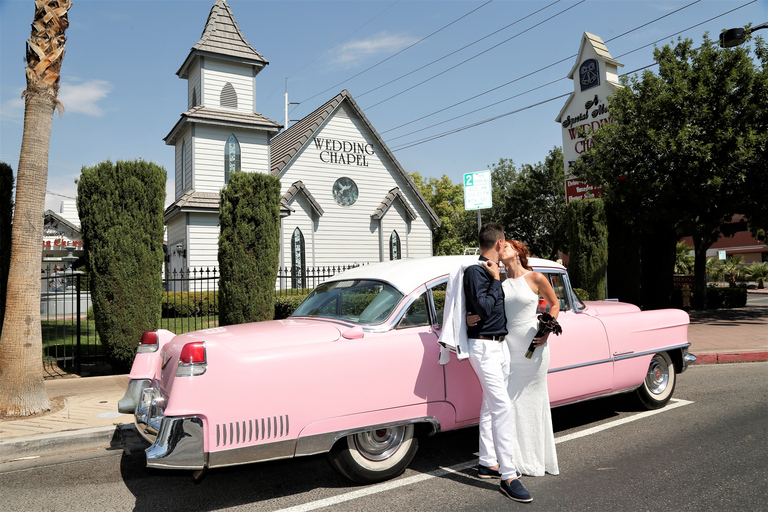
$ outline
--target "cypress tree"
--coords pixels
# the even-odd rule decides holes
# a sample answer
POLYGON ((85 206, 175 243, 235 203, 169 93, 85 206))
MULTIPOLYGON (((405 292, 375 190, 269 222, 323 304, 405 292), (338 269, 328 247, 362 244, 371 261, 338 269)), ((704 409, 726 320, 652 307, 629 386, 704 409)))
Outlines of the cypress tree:
POLYGON ((605 209, 603 203, 600 199, 589 199, 587 200, 574 200, 569 203, 566 216, 569 250, 569 276, 574 288, 582 288, 586 290, 592 300, 603 300, 605 296, 605 280, 607 264, 607 242, 608 236, 605 209))
POLYGON ((138 160, 132 161, 103 162, 92 168, 83 168, 78 184, 77 203, 91 284, 91 289, 96 328, 108 360, 116 371, 124 371, 130 368, 142 332, 159 327, 162 299, 163 225, 166 173, 164 169, 153 163, 138 160))
POLYGON ((14 184, 13 171, 10 165, 0 161, 0 332, 1 334, 5 313, 7 285, 10 264, 13 204, 13 192, 14 184))
POLYGON ((218 258, 220 270, 220 326, 274 319, 274 294, 279 260, 279 218, 280 184, 279 179, 269 174, 238 172, 232 174, 228 185, 222 190, 219 219, 220 229, 218 258))

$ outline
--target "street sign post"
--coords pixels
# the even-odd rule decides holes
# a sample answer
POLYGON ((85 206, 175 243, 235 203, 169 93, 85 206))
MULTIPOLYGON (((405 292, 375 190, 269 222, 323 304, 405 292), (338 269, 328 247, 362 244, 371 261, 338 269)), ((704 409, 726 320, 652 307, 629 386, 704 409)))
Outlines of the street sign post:
POLYGON ((478 224, 478 231, 480 230, 481 224, 481 209, 492 207, 491 170, 472 172, 464 174, 464 194, 465 210, 477 210, 478 224))

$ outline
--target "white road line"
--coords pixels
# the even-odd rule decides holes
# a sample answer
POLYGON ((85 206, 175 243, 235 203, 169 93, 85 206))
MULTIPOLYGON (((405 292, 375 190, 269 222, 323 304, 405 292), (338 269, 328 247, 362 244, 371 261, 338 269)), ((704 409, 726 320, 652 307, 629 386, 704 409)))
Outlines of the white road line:
MULTIPOLYGON (((440 469, 406 478, 382 483, 347 493, 316 501, 279 510, 278 512, 306 512, 335 505, 363 497, 418 483, 433 478, 461 472, 474 467, 479 463, 476 459, 449 467, 440 469)), ((556 438, 556 444, 598 433, 605 430, 635 421, 657 414, 672 410, 679 407, 692 404, 694 402, 678 399, 671 399, 672 403, 661 409, 641 413, 578 432, 556 438)))

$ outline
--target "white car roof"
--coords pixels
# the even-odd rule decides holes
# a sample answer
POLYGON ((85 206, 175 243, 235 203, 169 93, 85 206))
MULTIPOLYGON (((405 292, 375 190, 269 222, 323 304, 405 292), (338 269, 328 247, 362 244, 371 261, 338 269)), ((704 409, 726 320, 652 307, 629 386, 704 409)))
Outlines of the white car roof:
MULTIPOLYGON (((330 281, 349 279, 373 279, 386 281, 394 286, 400 291, 407 295, 419 286, 429 281, 449 274, 463 265, 478 261, 477 255, 462 256, 440 256, 420 258, 410 258, 370 264, 357 267, 335 275, 330 281)), ((558 270, 565 270, 564 266, 553 261, 536 258, 529 258, 528 261, 530 266, 537 270, 546 268, 558 270)))

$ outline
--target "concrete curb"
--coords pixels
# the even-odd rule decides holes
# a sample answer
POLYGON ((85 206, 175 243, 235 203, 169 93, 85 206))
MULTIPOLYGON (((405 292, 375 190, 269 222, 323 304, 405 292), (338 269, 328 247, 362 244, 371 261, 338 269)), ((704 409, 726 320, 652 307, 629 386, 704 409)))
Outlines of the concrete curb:
POLYGON ((768 351, 754 351, 752 352, 734 352, 712 353, 698 353, 692 352, 697 358, 696 365, 701 364, 733 363, 736 362, 763 362, 768 361, 768 351))
POLYGON ((114 426, 95 427, 48 434, 43 434, 0 440, 0 463, 21 459, 57 454, 57 455, 81 451, 101 449, 123 449, 131 451, 142 446, 146 447, 150 446, 141 436, 134 425, 120 425, 114 426))

